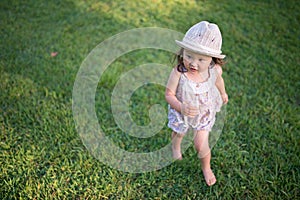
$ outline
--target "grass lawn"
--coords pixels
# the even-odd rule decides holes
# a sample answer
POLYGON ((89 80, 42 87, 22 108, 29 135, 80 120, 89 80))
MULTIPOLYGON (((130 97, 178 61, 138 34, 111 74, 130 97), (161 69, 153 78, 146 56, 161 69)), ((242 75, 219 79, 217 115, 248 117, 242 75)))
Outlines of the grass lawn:
MULTIPOLYGON (((160 0, 142 1, 109 1, 57 0, 41 1, 29 0, 25 1, 4 0, 0 2, 0 81, 0 199, 255 199, 300 199, 300 76, 299 72, 300 28, 300 1, 291 0, 191 1, 164 1, 160 0), (72 91, 77 72, 82 62, 99 43, 118 33, 135 28, 148 27, 163 27, 185 33, 190 26, 201 20, 208 20, 218 24, 223 34, 223 52, 228 56, 223 75, 229 97, 226 120, 222 135, 213 149, 212 166, 218 179, 217 184, 212 187, 207 187, 201 173, 200 164, 192 145, 184 154, 184 159, 173 163, 159 170, 143 173, 129 173, 116 170, 94 158, 84 146, 76 130, 72 112, 72 91)), ((110 109, 111 95, 117 81, 123 73, 146 62, 166 63, 172 68, 171 60, 172 55, 163 51, 145 49, 128 53, 114 62, 99 81, 95 100, 98 120, 103 123, 111 140, 123 148, 141 152, 158 149, 170 142, 170 130, 165 126, 154 138, 143 139, 127 138, 116 126, 110 109)), ((130 107, 133 118, 138 124, 145 125, 149 122, 148 109, 154 104, 167 105, 164 99, 164 87, 151 85, 140 88, 132 97, 130 107)))

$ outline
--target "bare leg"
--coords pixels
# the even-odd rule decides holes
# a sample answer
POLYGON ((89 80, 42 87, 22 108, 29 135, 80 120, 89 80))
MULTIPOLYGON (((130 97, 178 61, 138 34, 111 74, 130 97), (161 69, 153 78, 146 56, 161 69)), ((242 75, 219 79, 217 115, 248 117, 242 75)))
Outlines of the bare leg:
POLYGON ((181 134, 175 133, 177 132, 172 132, 172 155, 174 159, 182 160, 181 147, 181 142, 183 138, 183 135, 181 134))
POLYGON ((200 158, 202 171, 207 185, 211 186, 216 183, 216 179, 214 174, 211 169, 210 162, 211 158, 211 154, 208 142, 209 132, 207 131, 196 131, 195 134, 194 141, 195 147, 198 153, 198 157, 200 158))
POLYGON ((200 157, 202 167, 202 171, 206 182, 208 186, 211 186, 215 184, 216 182, 216 178, 212 170, 211 169, 210 165, 211 153, 209 152, 205 157, 201 158, 200 157))

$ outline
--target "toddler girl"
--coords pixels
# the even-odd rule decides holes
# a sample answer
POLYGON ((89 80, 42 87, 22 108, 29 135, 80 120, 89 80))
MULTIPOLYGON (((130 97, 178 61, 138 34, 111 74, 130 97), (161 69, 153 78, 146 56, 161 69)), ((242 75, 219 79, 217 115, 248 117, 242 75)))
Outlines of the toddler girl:
POLYGON ((165 94, 166 100, 169 104, 168 125, 172 130, 172 151, 174 159, 182 159, 180 146, 183 137, 190 127, 194 129, 194 144, 201 162, 201 167, 206 183, 210 186, 216 183, 216 179, 210 167, 211 154, 208 142, 209 133, 214 124, 216 112, 220 111, 221 105, 228 103, 228 96, 225 90, 224 82, 222 76, 222 69, 221 67, 224 63, 223 58, 226 56, 221 54, 222 37, 219 29, 217 25, 206 21, 202 21, 191 27, 186 33, 182 41, 175 41, 182 48, 177 57, 178 65, 173 68, 168 81, 165 94))

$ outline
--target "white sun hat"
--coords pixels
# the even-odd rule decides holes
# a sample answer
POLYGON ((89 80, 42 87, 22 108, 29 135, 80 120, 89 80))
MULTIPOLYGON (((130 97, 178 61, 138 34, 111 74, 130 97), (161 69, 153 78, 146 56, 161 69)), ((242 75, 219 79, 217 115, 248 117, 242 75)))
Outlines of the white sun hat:
POLYGON ((206 55, 217 58, 221 58, 221 59, 225 58, 225 55, 222 55, 221 47, 222 45, 222 36, 218 26, 216 24, 207 22, 208 21, 202 21, 192 26, 186 33, 182 41, 181 41, 176 40, 176 43, 181 47, 188 50, 201 54, 206 55))

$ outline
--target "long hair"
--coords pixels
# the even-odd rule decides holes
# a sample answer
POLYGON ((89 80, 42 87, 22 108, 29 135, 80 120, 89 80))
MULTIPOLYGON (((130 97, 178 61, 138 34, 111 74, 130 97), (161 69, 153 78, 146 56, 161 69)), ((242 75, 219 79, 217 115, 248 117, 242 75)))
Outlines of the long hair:
MULTIPOLYGON (((181 48, 178 52, 174 57, 173 62, 177 61, 177 70, 182 73, 184 73, 188 71, 186 67, 184 66, 183 59, 183 54, 184 48, 181 48)), ((221 67, 226 64, 225 60, 223 59, 212 57, 212 62, 221 66, 221 67)))
POLYGON ((175 54, 174 61, 177 60, 177 70, 182 73, 184 73, 188 71, 186 67, 184 66, 183 59, 183 53, 184 49, 182 47, 176 55, 175 54))

